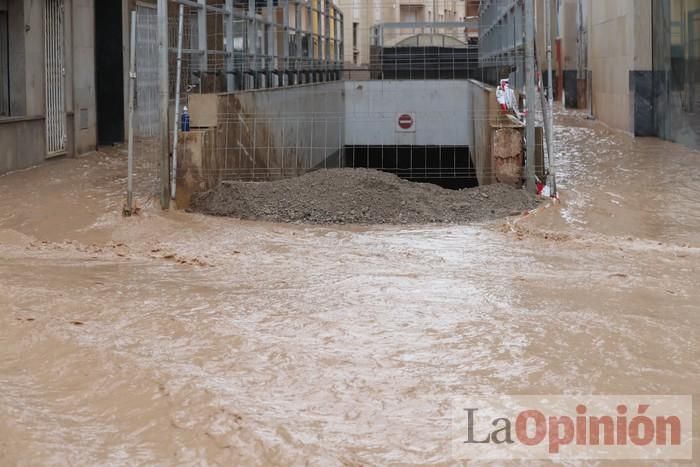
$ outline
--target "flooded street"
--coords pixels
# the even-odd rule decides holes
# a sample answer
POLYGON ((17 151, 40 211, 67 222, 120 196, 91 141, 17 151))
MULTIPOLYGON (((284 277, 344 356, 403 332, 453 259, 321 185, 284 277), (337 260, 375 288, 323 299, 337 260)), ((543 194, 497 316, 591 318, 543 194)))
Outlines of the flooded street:
MULTIPOLYGON (((615 133, 575 112, 557 114, 561 204, 545 206, 530 216, 468 226, 359 227, 318 227, 248 222, 176 212, 163 213, 142 199, 143 213, 129 220, 121 217, 126 163, 117 151, 55 162, 0 178, 0 465, 456 465, 451 452, 451 398, 466 395, 529 394, 683 394, 697 396, 700 383, 700 154, 674 144, 615 133)), ((694 414, 694 453, 700 452, 700 416, 694 414)), ((600 462, 573 465, 636 465, 640 462, 600 462)))

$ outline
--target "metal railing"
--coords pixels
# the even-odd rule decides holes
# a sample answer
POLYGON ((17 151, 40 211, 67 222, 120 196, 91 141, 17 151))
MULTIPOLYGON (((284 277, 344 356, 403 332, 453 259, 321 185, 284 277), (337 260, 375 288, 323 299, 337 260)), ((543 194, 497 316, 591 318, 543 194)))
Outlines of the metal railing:
MULTIPOLYGON (((135 55, 133 77, 133 123, 130 127, 130 152, 133 157, 133 188, 148 197, 160 192, 161 207, 168 208, 170 195, 174 195, 177 155, 179 116, 191 94, 231 92, 240 90, 273 88, 301 84, 340 80, 342 76, 343 36, 343 13, 329 0, 157 0, 137 1, 133 22, 135 55)), ((130 203, 126 211, 132 212, 134 206, 130 203)), ((129 200, 135 199, 130 189, 129 200)))
MULTIPOLYGON (((343 14, 330 0, 196 0, 170 0, 172 4, 185 6, 185 38, 182 51, 184 72, 195 75, 183 77, 183 84, 190 86, 190 92, 216 92, 266 88, 339 79, 343 53, 343 14)), ((171 56, 177 52, 177 24, 173 11, 169 11, 170 45, 171 56)))

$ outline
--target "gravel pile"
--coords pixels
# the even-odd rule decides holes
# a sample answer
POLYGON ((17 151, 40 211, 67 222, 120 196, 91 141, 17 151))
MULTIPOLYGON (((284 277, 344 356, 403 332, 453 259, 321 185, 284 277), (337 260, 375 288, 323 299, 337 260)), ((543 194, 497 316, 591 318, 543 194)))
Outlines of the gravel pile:
POLYGON ((457 191, 444 189, 436 185, 410 182, 391 174, 375 170, 361 169, 332 169, 311 172, 300 177, 268 182, 223 181, 216 189, 193 196, 191 210, 205 214, 277 222, 321 224, 397 224, 464 223, 493 219, 521 213, 538 205, 537 199, 524 191, 504 185, 494 185, 457 191))

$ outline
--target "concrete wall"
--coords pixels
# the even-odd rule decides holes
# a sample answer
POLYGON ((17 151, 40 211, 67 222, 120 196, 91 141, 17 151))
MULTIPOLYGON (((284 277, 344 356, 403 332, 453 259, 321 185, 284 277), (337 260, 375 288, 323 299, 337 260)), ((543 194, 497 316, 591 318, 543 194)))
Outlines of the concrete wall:
POLYGON ((578 63, 578 52, 577 39, 578 35, 577 26, 577 18, 578 0, 563 0, 559 6, 558 25, 559 33, 557 38, 561 41, 562 62, 563 70, 576 70, 578 63))
POLYGON ((44 26, 43 9, 43 2, 24 0, 25 48, 24 52, 25 80, 25 93, 24 97, 26 102, 25 115, 40 115, 44 113, 44 46, 43 42, 44 38, 43 30, 44 26))
POLYGON ((330 158, 337 158, 343 145, 345 97, 343 91, 343 82, 326 82, 292 87, 249 91, 228 95, 226 106, 221 109, 229 120, 227 124, 229 143, 232 133, 246 139, 249 147, 255 146, 258 166, 262 163, 271 169, 280 168, 312 168, 323 164, 330 158))
POLYGON ((384 81, 348 81, 344 82, 346 96, 345 145, 467 145, 471 138, 472 128, 465 123, 471 119, 470 108, 469 88, 466 81, 460 80, 395 81, 387 80, 384 81), (415 116, 415 132, 397 132, 397 114, 410 113, 415 116))
MULTIPOLYGON (((74 115, 74 154, 82 154, 96 149, 97 143, 97 120, 95 78, 95 54, 94 31, 95 24, 94 13, 94 0, 69 0, 72 4, 72 15, 73 21, 72 44, 68 49, 72 51, 72 59, 69 63, 72 68, 72 80, 67 83, 72 89, 74 99, 67 104, 74 115)), ((115 17, 115 22, 121 19, 115 17)))
POLYGON ((188 206, 191 193, 211 189, 224 179, 266 180, 301 174, 310 169, 322 167, 339 168, 344 138, 345 99, 343 82, 336 81, 283 88, 245 91, 228 94, 190 96, 190 112, 193 131, 179 134, 177 206, 181 208, 188 206))
POLYGON ((520 186, 522 174, 524 157, 522 141, 523 137, 524 125, 513 117, 503 114, 497 102, 494 88, 474 80, 469 80, 468 85, 471 118, 467 121, 470 128, 468 142, 479 185, 486 185, 496 183, 504 183, 520 186))
POLYGON ((26 115, 26 104, 25 53, 25 36, 31 36, 31 30, 25 33, 24 28, 24 2, 16 2, 11 4, 8 13, 9 42, 8 47, 9 75, 9 90, 10 106, 12 114, 21 115, 26 115))
POLYGON ((0 120, 0 174, 11 171, 23 169, 37 165, 44 161, 46 152, 45 139, 43 138, 45 121, 43 117, 13 117, 0 120))
POLYGON ((11 116, 39 115, 43 113, 44 86, 43 63, 43 2, 31 2, 27 0, 12 0, 7 3, 8 10, 9 42, 9 64, 10 104, 11 116))
MULTIPOLYGON (((637 118, 644 118, 644 102, 651 100, 652 47, 651 36, 651 0, 616 0, 614 1, 592 1, 589 25, 589 66, 592 72, 593 113, 596 117, 613 127, 637 134, 643 133, 645 123, 637 118), (649 87, 644 84, 648 77, 649 87)), ((651 107, 646 114, 651 115, 651 107)))
MULTIPOLYGON (((585 96, 579 96, 578 72, 579 66, 579 43, 578 18, 579 0, 563 0, 558 10, 558 24, 559 34, 557 38, 558 46, 554 52, 554 69, 558 76, 556 84, 557 98, 561 99, 561 92, 565 93, 566 101, 565 106, 575 108, 586 102, 585 96)), ((585 91, 585 82, 582 87, 585 91)))
POLYGON ((494 167, 491 155, 492 133, 492 124, 496 119, 500 110, 495 95, 495 89, 477 81, 470 79, 468 86, 473 115, 479 115, 481 118, 472 118, 469 123, 472 127, 470 132, 471 136, 468 142, 479 185, 486 185, 494 182, 494 167))

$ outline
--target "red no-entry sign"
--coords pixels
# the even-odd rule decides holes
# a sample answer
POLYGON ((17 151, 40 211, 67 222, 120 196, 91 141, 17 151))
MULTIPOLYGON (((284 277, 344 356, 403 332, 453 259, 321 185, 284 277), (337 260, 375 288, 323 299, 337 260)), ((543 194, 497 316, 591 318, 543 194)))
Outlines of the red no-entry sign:
POLYGON ((401 114, 398 119, 398 124, 400 128, 406 130, 411 129, 414 123, 414 120, 411 114, 401 114))

